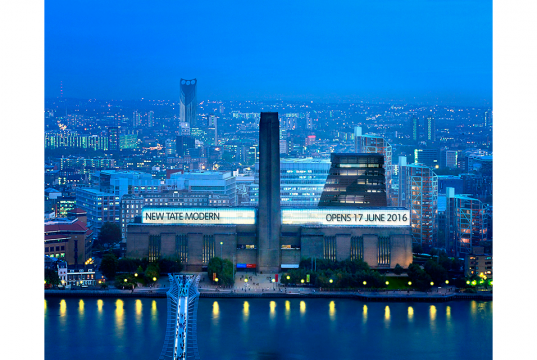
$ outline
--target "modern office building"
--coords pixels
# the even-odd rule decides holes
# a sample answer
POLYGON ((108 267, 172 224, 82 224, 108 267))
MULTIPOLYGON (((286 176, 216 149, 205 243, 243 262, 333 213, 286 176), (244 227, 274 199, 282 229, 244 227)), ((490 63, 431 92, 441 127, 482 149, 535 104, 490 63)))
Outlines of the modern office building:
POLYGON ((188 154, 187 153, 187 149, 195 148, 195 138, 191 136, 187 135, 180 135, 176 137, 176 154, 179 156, 183 157, 188 154))
POLYGON ((77 207, 86 212, 87 216, 87 223, 89 227, 94 230, 95 234, 98 234, 98 231, 105 222, 114 222, 119 224, 120 220, 120 196, 112 193, 107 193, 91 188, 76 188, 76 201, 77 207))
POLYGON ((78 148, 108 151, 108 136, 88 135, 79 135, 75 132, 45 132, 45 148, 55 149, 58 148, 78 148))
POLYGON ((426 120, 427 122, 427 140, 430 141, 436 141, 436 127, 435 120, 434 116, 428 116, 426 120))
MULTIPOLYGON (((265 273, 272 273, 291 268, 298 268, 301 258, 315 257, 334 260, 363 259, 374 269, 392 269, 398 264, 406 269, 412 261, 412 238, 409 210, 400 208, 379 208, 334 207, 290 208, 280 209, 280 176, 281 172, 278 143, 278 113, 261 113, 260 130, 259 193, 259 208, 172 207, 168 206, 146 207, 142 210, 141 223, 130 223, 127 227, 127 256, 155 261, 162 257, 177 256, 183 261, 186 271, 202 271, 212 257, 217 256, 231 260, 237 269, 253 269, 265 273)), ((383 188, 383 156, 376 154, 334 154, 332 164, 343 165, 335 175, 339 177, 358 176, 358 170, 364 170, 363 176, 369 177, 371 190, 376 186, 383 188)))
POLYGON ((184 79, 180 79, 180 122, 184 122, 188 124, 190 128, 196 127, 197 105, 197 79, 188 80, 184 79))
POLYGON ((165 180, 164 188, 168 190, 187 190, 193 193, 205 193, 210 192, 215 195, 219 195, 228 199, 229 199, 228 206, 237 206, 236 193, 236 178, 231 172, 221 171, 191 171, 193 172, 177 173, 170 174, 170 179, 165 180))
POLYGON ((107 131, 108 133, 108 146, 110 151, 119 151, 119 144, 120 128, 116 126, 117 127, 108 127, 107 131))
POLYGON ((420 140, 420 134, 419 119, 415 116, 413 116, 411 120, 412 129, 411 127, 412 140, 416 142, 420 140))
POLYGON ((331 153, 331 165, 327 179, 319 203, 319 207, 331 206, 360 208, 361 207, 387 207, 385 175, 384 164, 384 156, 379 154, 331 153))
POLYGON ((488 230, 485 207, 481 201, 464 195, 456 195, 453 188, 448 188, 446 192, 446 211, 445 246, 448 251, 454 251, 459 256, 472 253, 474 246, 483 246, 483 242, 487 240, 487 232, 488 230))
POLYGON ((414 149, 414 164, 423 164, 434 169, 440 168, 440 149, 414 149))
POLYGON ((149 173, 130 170, 102 170, 94 173, 95 183, 101 192, 113 194, 120 197, 126 194, 156 193, 160 190, 161 184, 161 180, 155 178, 149 173))
POLYGON ((149 111, 147 114, 147 126, 150 128, 154 127, 155 124, 154 111, 149 111))
POLYGON ((141 123, 141 115, 138 111, 134 111, 133 113, 132 122, 132 127, 135 128, 140 127, 141 123))
MULTIPOLYGON (((320 200, 330 168, 330 161, 327 159, 302 158, 294 159, 289 158, 280 160, 280 205, 283 207, 292 207, 296 208, 307 207, 316 207, 320 200)), ((250 185, 248 190, 249 200, 249 206, 258 206, 259 188, 259 164, 256 162, 255 169, 254 182, 250 185)))
POLYGON ((450 188, 454 188, 456 194, 462 194, 463 192, 463 181, 461 177, 460 176, 446 175, 439 175, 438 177, 437 175, 438 181, 438 193, 441 194, 446 194, 446 189, 452 187, 450 188))
POLYGON ((403 165, 399 170, 399 206, 409 209, 411 214, 411 222, 413 238, 414 243, 420 244, 426 247, 436 246, 437 244, 438 180, 437 176, 432 169, 424 165, 419 164, 403 165))

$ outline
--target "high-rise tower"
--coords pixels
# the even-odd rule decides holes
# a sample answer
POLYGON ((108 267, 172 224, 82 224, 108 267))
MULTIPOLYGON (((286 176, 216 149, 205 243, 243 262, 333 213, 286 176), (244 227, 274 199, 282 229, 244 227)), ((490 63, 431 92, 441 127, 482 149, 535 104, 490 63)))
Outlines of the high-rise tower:
POLYGON ((420 136, 419 131, 419 119, 414 116, 413 115, 412 122, 412 140, 415 141, 419 141, 420 136))
POLYGON ((436 130, 435 119, 433 116, 429 116, 428 118, 427 116, 427 140, 430 141, 436 141, 436 130))
POLYGON ((279 271, 280 265, 280 241, 279 236, 281 223, 280 200, 280 164, 279 141, 279 121, 277 112, 262 112, 260 117, 259 140, 259 205, 258 209, 259 213, 258 217, 259 221, 258 233, 259 245, 258 262, 260 271, 275 272, 279 271))
POLYGON ((190 128, 195 127, 196 123, 197 103, 197 79, 188 80, 184 79, 181 79, 180 84, 180 88, 181 92, 180 97, 180 122, 184 122, 188 123, 190 128))

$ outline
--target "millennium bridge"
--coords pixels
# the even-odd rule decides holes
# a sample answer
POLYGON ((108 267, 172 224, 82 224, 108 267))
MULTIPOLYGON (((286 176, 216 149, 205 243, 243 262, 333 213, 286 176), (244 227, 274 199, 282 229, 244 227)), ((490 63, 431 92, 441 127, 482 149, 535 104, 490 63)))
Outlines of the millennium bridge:
POLYGON ((167 294, 167 324, 163 347, 158 360, 167 360, 200 359, 198 350, 197 337, 197 314, 199 294, 198 287, 200 279, 199 275, 168 274, 170 283, 170 288, 167 294))

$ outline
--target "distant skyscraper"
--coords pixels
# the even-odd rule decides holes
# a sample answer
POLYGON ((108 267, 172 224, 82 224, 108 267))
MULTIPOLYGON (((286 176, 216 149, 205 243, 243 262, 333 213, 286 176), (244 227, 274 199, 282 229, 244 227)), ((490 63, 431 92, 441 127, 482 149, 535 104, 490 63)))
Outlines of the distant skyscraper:
POLYGON ((412 140, 415 141, 419 141, 420 136, 419 131, 419 119, 414 116, 412 118, 412 140))
POLYGON ((428 118, 427 116, 427 140, 430 141, 436 141, 436 130, 435 119, 433 116, 429 116, 428 118))
POLYGON ((490 115, 488 111, 485 111, 484 116, 484 126, 485 128, 490 127, 491 124, 490 119, 490 115))
POLYGON ((119 127, 115 126, 116 127, 108 127, 108 149, 111 151, 118 151, 119 149, 119 135, 120 137, 119 131, 119 127))
POLYGON ((181 92, 180 97, 180 121, 188 123, 191 128, 196 126, 197 102, 197 80, 195 79, 189 80, 181 79, 180 84, 180 88, 181 92))
POLYGON ((208 138, 211 145, 213 145, 217 146, 218 144, 218 133, 217 122, 217 118, 214 114, 210 114, 207 118, 208 134, 208 138))
POLYGON ((147 115, 147 126, 150 128, 154 126, 154 111, 149 111, 147 115))
POLYGON ((140 126, 141 124, 141 117, 140 113, 137 112, 139 111, 134 111, 133 113, 132 126, 135 128, 140 126))
POLYGON ((384 163, 384 156, 379 154, 331 153, 331 165, 327 179, 319 203, 319 207, 328 206, 353 207, 387 207, 385 176, 384 163))

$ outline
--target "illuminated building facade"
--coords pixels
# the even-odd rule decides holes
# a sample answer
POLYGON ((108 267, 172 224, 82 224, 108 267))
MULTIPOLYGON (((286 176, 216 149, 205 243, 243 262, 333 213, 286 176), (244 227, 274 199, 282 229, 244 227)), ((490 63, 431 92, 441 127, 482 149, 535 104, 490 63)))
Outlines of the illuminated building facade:
POLYGON ((384 161, 384 156, 379 154, 331 153, 331 165, 321 197, 319 202, 319 206, 379 207, 383 207, 387 206, 384 161))
POLYGON ((361 127, 358 136, 355 128, 355 148, 357 153, 368 153, 372 154, 376 153, 384 156, 384 163, 387 201, 388 206, 397 206, 397 198, 394 179, 393 180, 394 167, 392 164, 392 146, 382 137, 371 135, 361 135, 361 127))
POLYGON ((414 243, 421 244, 422 246, 431 247, 437 245, 437 229, 438 199, 438 178, 434 171, 425 165, 417 164, 412 164, 399 167, 399 206, 410 209, 411 217, 411 224, 414 243))
MULTIPOLYGON (((280 163, 280 205, 283 207, 314 207, 318 205, 330 168, 330 161, 322 159, 304 158, 300 159, 282 159, 280 163)), ((257 206, 259 193, 259 165, 256 163, 254 181, 249 187, 249 206, 257 206)))

